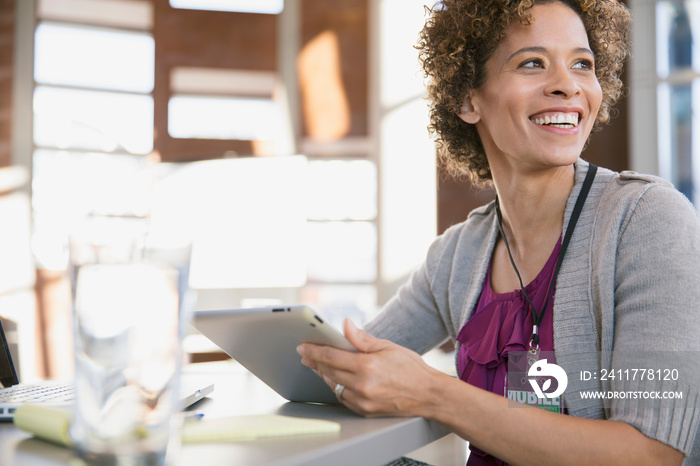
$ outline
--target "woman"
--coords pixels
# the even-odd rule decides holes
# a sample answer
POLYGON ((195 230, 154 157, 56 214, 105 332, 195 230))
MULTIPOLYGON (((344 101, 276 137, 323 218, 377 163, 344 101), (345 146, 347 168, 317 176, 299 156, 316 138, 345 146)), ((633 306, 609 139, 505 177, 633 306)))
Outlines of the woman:
POLYGON ((665 409, 637 399, 614 400, 607 406, 575 396, 583 390, 627 389, 630 382, 579 376, 578 368, 594 366, 593 374, 611 367, 617 354, 651 351, 673 355, 700 350, 700 321, 695 312, 700 302, 700 226, 692 205, 669 184, 655 177, 593 169, 579 157, 594 126, 609 119, 610 107, 619 96, 621 65, 627 54, 628 11, 614 0, 504 1, 445 0, 436 8, 423 31, 420 46, 424 69, 430 79, 431 125, 453 165, 468 171, 475 180, 494 183, 497 201, 474 211, 464 223, 452 227, 433 243, 423 264, 364 332, 345 322, 345 335, 361 352, 353 353, 306 344, 299 347, 302 362, 319 373, 347 407, 365 416, 420 416, 437 421, 470 442, 469 464, 608 464, 667 464, 694 463, 700 456, 693 444, 700 416, 698 363, 691 361, 683 369, 683 380, 664 382, 664 387, 684 392, 665 409), (513 409, 505 396, 508 353, 531 350, 554 351, 550 361, 566 369, 569 384, 563 396, 564 414, 541 409, 513 409), (427 366, 419 356, 448 338, 457 342, 459 380, 427 366))

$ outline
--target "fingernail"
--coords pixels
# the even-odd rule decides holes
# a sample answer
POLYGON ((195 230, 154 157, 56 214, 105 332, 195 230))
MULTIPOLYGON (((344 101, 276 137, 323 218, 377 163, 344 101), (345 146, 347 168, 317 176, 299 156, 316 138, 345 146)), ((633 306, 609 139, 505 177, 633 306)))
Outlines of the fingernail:
POLYGON ((304 356, 304 350, 303 346, 299 345, 296 349, 297 353, 301 356, 304 356))

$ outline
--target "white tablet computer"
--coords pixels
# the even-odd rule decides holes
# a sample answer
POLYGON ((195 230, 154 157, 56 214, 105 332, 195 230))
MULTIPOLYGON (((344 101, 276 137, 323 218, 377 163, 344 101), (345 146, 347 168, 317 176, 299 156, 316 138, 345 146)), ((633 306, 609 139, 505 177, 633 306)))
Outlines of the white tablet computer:
POLYGON ((194 327, 247 369, 288 401, 327 403, 337 404, 338 402, 333 392, 318 375, 301 363, 301 358, 295 349, 298 345, 305 342, 331 346, 351 351, 357 351, 338 330, 334 328, 308 306, 299 305, 205 311, 196 311, 193 321, 194 327))

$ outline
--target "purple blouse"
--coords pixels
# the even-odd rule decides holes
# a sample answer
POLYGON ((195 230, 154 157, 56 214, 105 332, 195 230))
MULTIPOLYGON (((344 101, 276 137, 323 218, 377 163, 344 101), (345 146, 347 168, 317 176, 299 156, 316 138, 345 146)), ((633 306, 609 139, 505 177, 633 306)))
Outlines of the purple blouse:
MULTIPOLYGON (((478 304, 474 313, 458 334, 457 339, 461 344, 458 355, 458 368, 460 379, 473 385, 504 396, 507 361, 508 351, 524 351, 528 349, 533 327, 533 318, 527 300, 520 289, 507 293, 495 293, 491 286, 491 266, 489 265, 478 304)), ((561 237, 545 265, 538 275, 525 289, 537 310, 541 312, 561 247, 561 237)), ((541 351, 553 351, 553 304, 554 286, 539 330, 541 351)), ((485 465, 500 465, 505 463, 471 446, 468 466, 485 465)))

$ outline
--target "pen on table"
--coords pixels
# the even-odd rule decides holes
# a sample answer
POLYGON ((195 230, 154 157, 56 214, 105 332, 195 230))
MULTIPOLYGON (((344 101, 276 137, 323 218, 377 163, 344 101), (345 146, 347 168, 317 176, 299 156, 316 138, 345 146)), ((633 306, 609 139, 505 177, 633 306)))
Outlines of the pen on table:
POLYGON ((184 420, 187 421, 193 421, 202 419, 204 415, 204 413, 198 412, 187 412, 185 415, 184 420))

